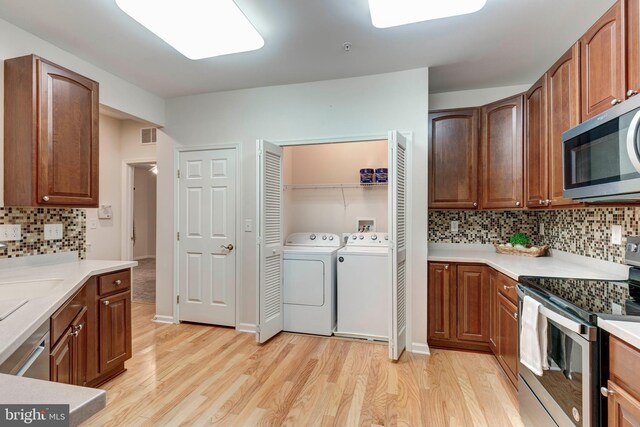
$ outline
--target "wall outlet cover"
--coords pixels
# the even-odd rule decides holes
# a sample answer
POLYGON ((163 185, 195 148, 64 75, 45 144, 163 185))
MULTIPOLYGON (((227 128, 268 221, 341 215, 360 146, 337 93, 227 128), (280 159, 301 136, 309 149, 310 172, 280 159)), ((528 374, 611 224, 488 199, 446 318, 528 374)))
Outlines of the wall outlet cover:
POLYGON ((0 241, 21 241, 21 224, 5 224, 0 226, 0 241))
POLYGON ((615 245, 621 245, 622 243, 622 229, 621 225, 612 225, 611 230, 611 243, 615 245))
POLYGON ((63 224, 45 224, 44 229, 44 240, 61 240, 63 237, 63 224))
POLYGON ((459 221, 451 221, 450 226, 450 231, 453 233, 457 233, 459 228, 459 221))
POLYGON ((539 233, 540 235, 544 235, 545 234, 545 230, 544 223, 540 222, 539 225, 539 233))

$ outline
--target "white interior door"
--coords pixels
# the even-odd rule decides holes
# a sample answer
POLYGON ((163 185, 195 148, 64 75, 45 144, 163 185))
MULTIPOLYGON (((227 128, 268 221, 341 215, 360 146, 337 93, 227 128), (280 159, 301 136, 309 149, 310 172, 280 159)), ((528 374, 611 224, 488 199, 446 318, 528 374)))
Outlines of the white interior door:
POLYGON ((263 343, 282 331, 284 326, 283 307, 283 222, 282 202, 283 194, 282 159, 282 148, 262 140, 257 140, 257 198, 258 211, 257 216, 258 272, 258 321, 256 338, 259 343, 263 343))
POLYGON ((388 173, 389 189, 389 236, 390 286, 389 293, 391 300, 391 306, 389 322, 390 339, 389 344, 389 357, 397 361, 406 347, 406 200, 406 157, 407 139, 397 131, 391 131, 389 135, 389 169, 388 173))
POLYGON ((209 150, 182 152, 180 156, 179 201, 179 234, 178 239, 179 267, 179 320, 229 326, 235 326, 236 294, 236 229, 237 153, 235 149, 213 149, 209 150))

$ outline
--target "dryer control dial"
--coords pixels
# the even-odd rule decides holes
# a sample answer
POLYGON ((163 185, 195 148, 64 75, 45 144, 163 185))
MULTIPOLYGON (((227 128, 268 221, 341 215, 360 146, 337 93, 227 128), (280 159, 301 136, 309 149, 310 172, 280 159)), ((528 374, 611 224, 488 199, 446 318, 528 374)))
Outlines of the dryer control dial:
POLYGON ((325 235, 323 235, 322 238, 322 240, 327 240, 327 236, 325 235))
POLYGON ((359 239, 362 240, 364 239, 364 235, 359 235, 359 239))
POLYGON ((357 238, 357 237, 355 234, 351 236, 352 240, 354 240, 354 242, 357 238))
POLYGON ((329 240, 332 241, 334 240, 334 237, 333 236, 329 236, 329 240))
POLYGON ((316 239, 317 236, 315 234, 311 234, 310 236, 310 240, 312 240, 312 241, 316 239))
POLYGON ((374 241, 378 239, 378 236, 374 234, 371 236, 371 240, 375 240, 374 241))
POLYGON ((389 239, 388 235, 385 235, 384 238, 385 240, 389 240, 389 239))

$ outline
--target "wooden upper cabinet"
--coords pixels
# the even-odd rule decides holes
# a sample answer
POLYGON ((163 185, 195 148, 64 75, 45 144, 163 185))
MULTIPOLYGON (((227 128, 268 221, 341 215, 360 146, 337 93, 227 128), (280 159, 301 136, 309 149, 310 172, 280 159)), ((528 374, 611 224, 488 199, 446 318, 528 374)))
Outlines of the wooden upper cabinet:
POLYGON ((563 171, 562 148, 562 133, 580 124, 580 73, 579 69, 580 59, 580 48, 578 42, 558 60, 548 71, 548 141, 549 197, 551 206, 575 205, 577 201, 563 198, 563 171))
POLYGON ((625 43, 626 59, 625 57, 626 67, 626 87, 627 91, 625 94, 627 98, 636 95, 640 90, 640 0, 623 0, 625 5, 624 13, 625 21, 625 32, 626 36, 625 43))
POLYGON ((625 99, 625 52, 623 28, 623 5, 622 0, 615 3, 583 36, 580 40, 581 52, 581 75, 582 117, 583 121, 593 117, 605 111, 613 105, 625 99))
POLYGON ((98 207, 98 134, 99 130, 98 83, 36 56, 31 55, 5 61, 5 168, 5 206, 67 206, 98 207))
POLYGON ((526 206, 530 208, 539 208, 548 206, 548 139, 547 127, 548 123, 547 106, 548 90, 547 73, 536 82, 525 95, 525 151, 525 190, 526 206))
POLYGON ((466 109, 437 111, 429 113, 429 136, 428 134, 430 167, 429 192, 429 208, 457 208, 474 209, 478 207, 478 109, 466 109))
POLYGON ((452 269, 451 264, 430 262, 428 265, 428 287, 427 291, 428 295, 428 339, 439 339, 448 340, 452 338, 452 321, 455 321, 451 307, 455 301, 453 292, 454 286, 455 274, 452 274, 452 269))
POLYGON ((517 209, 523 207, 523 96, 518 95, 482 107, 481 154, 481 209, 517 209))
POLYGON ((472 341, 476 342, 489 343, 490 321, 490 292, 489 271, 485 266, 471 265, 461 265, 457 267, 457 339, 464 341, 472 341))

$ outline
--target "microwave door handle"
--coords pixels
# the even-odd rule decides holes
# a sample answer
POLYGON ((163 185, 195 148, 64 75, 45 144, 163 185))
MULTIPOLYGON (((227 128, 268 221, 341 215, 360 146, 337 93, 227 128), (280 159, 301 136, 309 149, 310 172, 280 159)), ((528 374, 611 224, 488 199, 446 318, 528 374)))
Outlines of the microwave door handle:
POLYGON ((640 173, 640 156, 637 149, 637 142, 638 129, 640 126, 640 110, 635 113, 628 130, 627 137, 627 151, 630 161, 638 173, 640 173))

